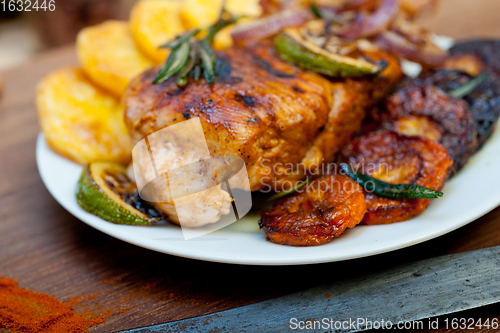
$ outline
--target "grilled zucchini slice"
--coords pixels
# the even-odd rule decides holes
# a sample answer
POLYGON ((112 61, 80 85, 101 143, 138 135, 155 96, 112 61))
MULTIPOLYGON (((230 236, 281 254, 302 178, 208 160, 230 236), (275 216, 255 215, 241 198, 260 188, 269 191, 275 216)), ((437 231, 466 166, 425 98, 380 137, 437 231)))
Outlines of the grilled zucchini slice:
POLYGON ((78 183, 76 196, 78 204, 85 210, 108 221, 118 224, 133 225, 150 225, 159 221, 161 216, 150 206, 139 198, 136 185, 127 178, 125 168, 118 164, 107 162, 96 162, 88 165, 84 170, 78 183))
POLYGON ((276 37, 275 46, 276 53, 284 60, 304 69, 312 71, 332 77, 354 77, 366 75, 375 74, 383 70, 383 66, 361 59, 357 59, 347 56, 337 54, 324 49, 307 40, 303 37, 298 29, 288 28, 276 37))

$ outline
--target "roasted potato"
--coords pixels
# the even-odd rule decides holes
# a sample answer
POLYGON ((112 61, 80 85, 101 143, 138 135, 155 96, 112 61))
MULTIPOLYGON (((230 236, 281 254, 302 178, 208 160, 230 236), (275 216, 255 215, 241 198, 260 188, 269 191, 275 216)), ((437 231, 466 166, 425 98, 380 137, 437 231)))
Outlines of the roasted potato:
MULTIPOLYGON (((386 131, 377 131, 369 133, 357 138, 344 148, 341 155, 341 160, 352 165, 361 172, 380 180, 394 184, 414 184, 437 190, 441 189, 448 177, 453 161, 447 151, 441 144, 418 137, 408 137, 386 131)), ((395 223, 408 220, 422 213, 430 203, 430 199, 392 199, 381 197, 364 188, 367 212, 361 223, 370 225, 395 223)))
POLYGON ((412 136, 419 135, 431 140, 438 141, 448 150, 454 161, 454 168, 457 172, 467 161, 472 154, 477 150, 477 127, 474 116, 468 104, 461 99, 452 97, 436 86, 427 84, 418 80, 409 80, 402 84, 398 90, 386 99, 386 108, 393 126, 384 126, 401 134, 412 136))
POLYGON ((417 16, 433 6, 435 6, 438 0, 399 0, 401 8, 403 11, 413 17, 417 16))
POLYGON ((294 194, 287 198, 277 201, 269 212, 264 212, 259 223, 260 227, 264 230, 269 241, 279 244, 297 246, 312 246, 328 243, 341 234, 348 228, 352 228, 361 222, 366 211, 366 205, 361 186, 354 182, 351 178, 337 174, 322 176, 304 187, 301 192, 294 194))
POLYGON ((41 128, 45 134, 47 142, 55 151, 79 163, 84 164, 99 160, 116 162, 122 164, 128 163, 131 157, 132 144, 125 126, 123 118, 123 109, 117 99, 93 85, 86 76, 83 70, 78 68, 64 68, 53 73, 44 78, 39 84, 36 95, 36 102, 41 128))
POLYGON ((184 0, 181 5, 180 12, 180 17, 181 21, 186 29, 189 29, 208 26, 212 24, 217 20, 220 10, 222 4, 222 0, 184 0))
POLYGON ((246 24, 248 23, 252 20, 248 18, 241 18, 236 24, 230 25, 221 30, 216 36, 215 36, 213 45, 214 49, 219 50, 220 50, 233 46, 233 40, 231 35, 234 30, 236 26, 246 24))
MULTIPOLYGON (((204 27, 214 23, 218 18, 223 1, 221 0, 183 0, 180 11, 180 17, 183 24, 186 29, 190 29, 198 27, 204 27)), ((259 3, 259 0, 227 0, 226 5, 226 9, 231 13, 238 16, 257 17, 262 14, 262 9, 259 3)))
POLYGON ((135 43, 140 50, 155 63, 159 63, 165 60, 168 55, 169 51, 164 49, 157 48, 182 33, 184 29, 179 17, 181 4, 181 1, 175 0, 143 0, 137 2, 132 9, 130 16, 130 26, 135 43))
POLYGON ((121 96, 132 78, 136 76, 152 66, 152 62, 139 52, 136 47, 127 22, 119 21, 107 21, 101 24, 83 29, 78 35, 77 40, 77 50, 80 62, 85 72, 94 83, 117 96, 121 96))

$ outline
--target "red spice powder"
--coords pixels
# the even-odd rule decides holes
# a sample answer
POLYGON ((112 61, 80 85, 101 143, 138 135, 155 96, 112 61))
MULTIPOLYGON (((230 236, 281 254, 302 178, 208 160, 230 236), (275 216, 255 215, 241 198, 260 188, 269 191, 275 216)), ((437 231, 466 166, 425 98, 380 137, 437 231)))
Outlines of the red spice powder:
POLYGON ((52 333, 83 332, 88 328, 92 326, 103 322, 109 314, 97 316, 86 313, 79 314, 75 312, 73 307, 74 301, 69 304, 65 304, 58 300, 54 297, 46 294, 34 292, 24 288, 18 288, 18 282, 8 278, 4 278, 0 277, 0 328, 7 328, 19 332, 35 333, 42 332, 52 333))

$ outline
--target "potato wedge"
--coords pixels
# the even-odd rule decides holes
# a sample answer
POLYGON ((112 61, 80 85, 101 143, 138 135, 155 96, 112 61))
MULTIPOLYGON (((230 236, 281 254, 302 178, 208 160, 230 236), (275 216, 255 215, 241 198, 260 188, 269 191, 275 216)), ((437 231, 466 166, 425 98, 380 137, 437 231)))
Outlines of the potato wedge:
POLYGON ((183 32, 184 28, 179 17, 181 2, 174 0, 143 0, 137 2, 132 9, 130 17, 130 25, 133 37, 136 44, 140 51, 141 51, 155 63, 159 63, 165 60, 168 55, 168 50, 157 49, 160 46, 183 32))
POLYGON ((233 24, 228 26, 224 28, 215 36, 213 45, 214 49, 219 50, 221 50, 232 46, 233 44, 233 40, 231 35, 234 30, 236 26, 249 23, 252 20, 248 18, 242 18, 235 24, 233 24))
POLYGON ((261 16, 263 11, 259 0, 227 0, 226 7, 227 10, 234 15, 239 16, 245 16, 251 18, 255 18, 261 16))
POLYGON ((77 40, 77 50, 82 67, 91 80, 99 86, 108 90, 117 96, 121 96, 127 87, 130 80, 153 65, 151 61, 137 50, 127 22, 121 21, 106 21, 104 23, 83 29, 78 35, 77 40))
MULTIPOLYGON (((183 0, 180 11, 180 18, 185 28, 189 29, 197 27, 204 27, 213 23, 217 20, 223 0, 183 0)), ((259 3, 259 0, 227 0, 226 5, 226 9, 231 13, 238 16, 257 17, 262 14, 262 9, 259 3)))
POLYGON ((180 18, 182 23, 186 29, 190 29, 198 27, 202 27, 207 26, 215 22, 218 16, 222 2, 221 0, 184 0, 181 5, 180 12, 180 18))
POLYGON ((63 68, 45 77, 39 84, 36 95, 36 103, 41 127, 44 133, 48 144, 57 152, 79 163, 84 164, 99 160, 127 164, 131 158, 132 143, 124 123, 122 106, 117 99, 93 85, 86 76, 83 70, 79 68, 63 68))

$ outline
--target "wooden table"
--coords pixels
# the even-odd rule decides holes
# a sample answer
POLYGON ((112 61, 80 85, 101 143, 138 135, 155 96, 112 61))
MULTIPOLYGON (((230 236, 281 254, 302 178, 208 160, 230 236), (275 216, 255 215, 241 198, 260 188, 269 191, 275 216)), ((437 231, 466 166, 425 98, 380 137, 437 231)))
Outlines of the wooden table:
MULTIPOLYGON (((54 295, 64 302, 75 296, 92 295, 86 304, 97 311, 111 310, 115 313, 102 324, 94 327, 90 331, 105 332, 127 329, 191 317, 228 309, 268 299, 327 282, 331 282, 345 270, 366 271, 377 267, 424 258, 500 245, 500 208, 469 225, 435 240, 393 253, 346 262, 297 267, 261 267, 220 264, 179 258, 143 249, 112 238, 86 225, 69 214, 55 201, 44 187, 37 170, 35 158, 35 141, 39 130, 34 103, 34 89, 42 76, 59 67, 76 63, 73 46, 46 53, 22 67, 0 74, 6 83, 0 105, 0 276, 12 278, 19 281, 21 286, 37 291, 54 295)), ((489 36, 500 37, 500 25, 498 21, 500 1, 494 0, 489 1, 445 0, 436 16, 422 20, 437 31, 456 37, 489 36)), ((455 317, 500 317, 500 306, 496 305, 460 314, 455 317)))

